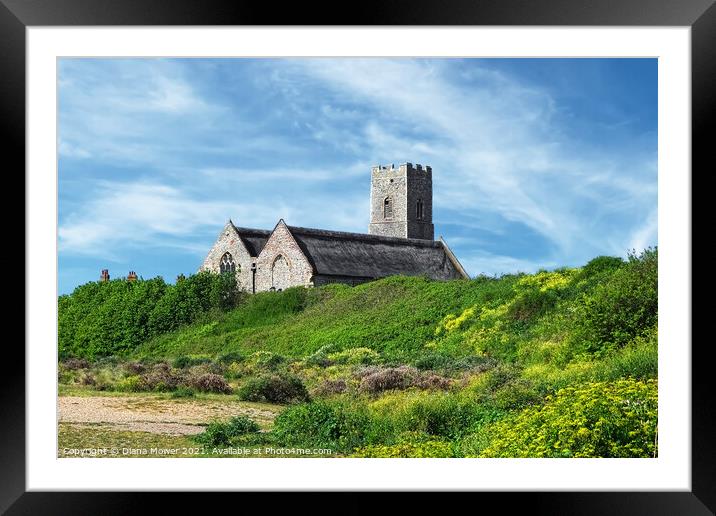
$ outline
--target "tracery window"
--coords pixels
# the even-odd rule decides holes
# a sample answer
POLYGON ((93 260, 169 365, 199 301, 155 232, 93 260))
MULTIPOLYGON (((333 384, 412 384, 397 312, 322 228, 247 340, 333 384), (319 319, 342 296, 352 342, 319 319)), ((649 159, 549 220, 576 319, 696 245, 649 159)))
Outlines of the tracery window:
POLYGON ((236 265, 232 256, 228 251, 222 257, 220 263, 220 272, 223 273, 229 272, 234 273, 236 272, 236 265))

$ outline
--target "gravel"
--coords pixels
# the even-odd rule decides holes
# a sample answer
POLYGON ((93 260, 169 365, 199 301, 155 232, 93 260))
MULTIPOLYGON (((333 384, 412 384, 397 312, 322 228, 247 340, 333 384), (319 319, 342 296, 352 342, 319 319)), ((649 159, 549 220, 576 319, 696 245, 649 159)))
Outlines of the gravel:
POLYGON ((63 423, 86 424, 100 424, 121 430, 149 432, 170 435, 189 435, 203 432, 203 426, 213 420, 224 420, 237 415, 245 415, 260 423, 273 420, 275 413, 250 406, 238 401, 178 400, 132 396, 110 397, 87 397, 63 396, 58 398, 58 421, 63 423))

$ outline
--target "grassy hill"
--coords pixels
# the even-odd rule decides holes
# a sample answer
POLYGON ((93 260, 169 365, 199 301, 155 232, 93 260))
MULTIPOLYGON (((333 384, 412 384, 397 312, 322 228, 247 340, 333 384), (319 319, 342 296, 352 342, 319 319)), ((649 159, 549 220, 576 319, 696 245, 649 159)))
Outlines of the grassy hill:
POLYGON ((214 313, 199 322, 148 340, 130 353, 136 357, 173 357, 192 354, 216 355, 229 352, 269 351, 290 357, 302 357, 328 346, 332 352, 361 347, 373 349, 386 359, 401 362, 425 359, 426 354, 440 354, 455 357, 488 354, 508 361, 541 362, 548 358, 565 363, 579 354, 603 355, 610 350, 619 348, 656 323, 657 295, 656 253, 625 261, 613 258, 597 258, 583 268, 563 269, 531 275, 508 275, 498 278, 480 277, 476 279, 439 282, 417 277, 392 277, 354 287, 335 285, 314 289, 295 288, 280 292, 267 292, 248 297, 239 307, 224 313, 214 313))
MULTIPOLYGON (((126 367, 109 374, 103 388, 126 390, 162 390, 188 387, 236 393, 245 400, 288 403, 269 436, 260 437, 281 444, 320 446, 359 456, 651 456, 655 454, 657 353, 657 251, 651 249, 627 259, 599 257, 580 268, 442 282, 415 277, 393 277, 354 287, 335 285, 312 289, 299 288, 240 297, 221 304, 221 299, 178 317, 172 311, 181 295, 165 287, 174 301, 155 301, 162 306, 161 320, 180 320, 182 325, 144 326, 140 316, 129 334, 147 336, 126 347, 108 346, 126 367)), ((66 326, 78 335, 95 334, 89 314, 97 313, 70 296, 60 303, 60 334, 66 326)), ((66 348, 83 357, 81 343, 65 335, 66 348)), ((258 437, 240 434, 231 442, 247 442, 258 437)), ((87 303, 103 304, 96 293, 87 303)), ((127 299, 138 306, 134 290, 127 299)))

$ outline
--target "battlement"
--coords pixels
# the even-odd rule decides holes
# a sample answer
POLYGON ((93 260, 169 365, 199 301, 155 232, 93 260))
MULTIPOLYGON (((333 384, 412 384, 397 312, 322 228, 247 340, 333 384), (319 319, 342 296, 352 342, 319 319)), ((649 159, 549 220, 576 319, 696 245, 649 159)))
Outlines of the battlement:
POLYGON ((417 171, 418 172, 423 172, 431 174, 432 170, 431 166, 424 166, 420 164, 414 164, 407 162, 403 164, 400 164, 398 168, 395 167, 396 164, 372 166, 372 173, 391 172, 399 172, 400 173, 417 171))

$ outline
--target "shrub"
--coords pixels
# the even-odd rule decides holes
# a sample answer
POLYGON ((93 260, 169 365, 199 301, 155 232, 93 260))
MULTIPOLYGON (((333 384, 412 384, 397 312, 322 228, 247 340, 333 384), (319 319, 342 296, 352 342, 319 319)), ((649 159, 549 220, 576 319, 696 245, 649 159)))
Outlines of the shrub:
POLYGON ((382 397, 370 404, 373 425, 371 429, 374 443, 394 444, 395 439, 407 432, 425 435, 432 439, 436 438, 452 440, 472 432, 483 424, 493 421, 505 412, 477 403, 473 399, 460 393, 440 392, 397 392, 382 397))
POLYGON ((346 392, 348 388, 347 383, 344 379, 325 379, 314 391, 315 396, 328 396, 332 395, 339 394, 346 392))
POLYGON ((427 353, 417 358, 414 362, 415 367, 420 370, 433 370, 442 368, 447 366, 453 361, 450 357, 446 355, 438 353, 427 353))
POLYGON ((540 316, 555 305, 559 298, 557 292, 552 288, 547 290, 529 290, 521 293, 510 305, 507 313, 510 318, 515 321, 524 323, 532 320, 540 316))
POLYGON ((286 361, 285 357, 268 351, 259 351, 249 356, 249 364, 262 370, 274 371, 282 364, 286 361))
POLYGON ((170 394, 172 398, 190 398, 195 396, 195 392, 192 388, 185 386, 180 386, 170 394))
POLYGON ((638 379, 656 378, 658 373, 658 331, 655 326, 617 352, 607 357, 602 361, 595 363, 595 376, 597 380, 612 380, 627 377, 638 379))
POLYGON ((331 359, 329 359, 329 354, 337 347, 333 344, 328 344, 323 346, 310 355, 306 357, 305 362, 308 365, 316 365, 322 367, 327 367, 333 363, 331 359))
POLYGON ((359 386, 359 392, 374 394, 389 390, 398 389, 405 389, 417 383, 418 379, 418 373, 417 369, 407 366, 399 366, 401 367, 380 369, 377 371, 367 375, 362 378, 359 386))
POLYGON ((87 386, 97 386, 97 380, 94 374, 88 371, 86 371, 79 377, 79 381, 80 385, 87 386))
POLYGON ((116 390, 126 392, 138 392, 148 390, 147 386, 142 377, 138 375, 132 375, 124 378, 119 381, 116 385, 116 390))
POLYGON ((290 374, 271 374, 248 379, 240 388, 238 392, 239 399, 246 401, 264 401, 274 403, 288 403, 298 401, 307 401, 309 398, 308 393, 300 378, 290 374))
POLYGON ((63 367, 68 370, 74 370, 85 369, 89 368, 89 363, 86 359, 82 358, 76 358, 72 357, 74 358, 69 358, 62 362, 63 367))
POLYGON ((592 293, 584 298, 576 311, 575 330, 572 341, 577 349, 591 353, 601 354, 623 346, 656 325, 658 310, 658 255, 656 249, 647 249, 639 256, 630 255, 627 263, 615 271, 606 282, 598 284, 592 293))
POLYGON ((173 390, 183 381, 183 376, 177 373, 167 362, 160 362, 156 364, 148 371, 142 375, 142 379, 148 390, 157 391, 168 391, 173 390))
POLYGON ((614 270, 622 266, 625 262, 619 257, 605 256, 598 256, 587 263, 580 271, 579 277, 589 277, 608 271, 614 270))
POLYGON ((229 446, 233 444, 236 438, 247 434, 259 432, 260 429, 257 423, 245 416, 235 416, 227 422, 212 422, 206 427, 205 431, 193 437, 195 441, 208 446, 229 446))
POLYGON ((479 454, 484 457, 653 457, 656 452, 655 444, 657 421, 657 382, 653 380, 641 381, 626 379, 611 383, 596 382, 577 387, 569 387, 558 391, 554 397, 548 397, 545 405, 538 407, 530 407, 490 426, 484 430, 491 441, 479 454))
POLYGON ((422 375, 418 381, 417 380, 416 386, 420 388, 425 389, 445 390, 450 388, 453 383, 451 379, 441 376, 434 374, 430 374, 428 375, 422 375))
POLYGON ((309 403, 292 406, 280 413, 275 420, 273 432, 277 441, 286 446, 318 447, 327 448, 339 452, 349 452, 365 443, 370 423, 370 418, 364 405, 338 401, 317 400, 309 403))
POLYGON ((373 364, 378 360, 379 354, 375 351, 369 348, 363 347, 349 349, 328 355, 328 360, 338 364, 373 364))
POLYGON ((468 356, 458 359, 448 364, 446 368, 447 371, 469 371, 475 373, 487 371, 493 369, 499 364, 498 360, 492 357, 472 355, 468 355, 468 356))
POLYGON ((356 449, 350 457, 373 458, 447 458, 455 456, 452 445, 448 442, 432 440, 418 443, 403 443, 392 445, 371 445, 356 449))
POLYGON ((199 391, 205 392, 224 393, 231 393, 232 389, 227 382, 224 377, 213 373, 206 373, 199 376, 190 378, 188 382, 190 386, 199 391))
POLYGON ((130 361, 125 364, 124 367, 126 371, 133 375, 144 373, 148 367, 146 365, 140 362, 134 361, 130 361))
POLYGON ((246 371, 245 367, 241 364, 237 362, 231 362, 226 368, 224 374, 227 378, 234 379, 240 378, 244 376, 246 371))

